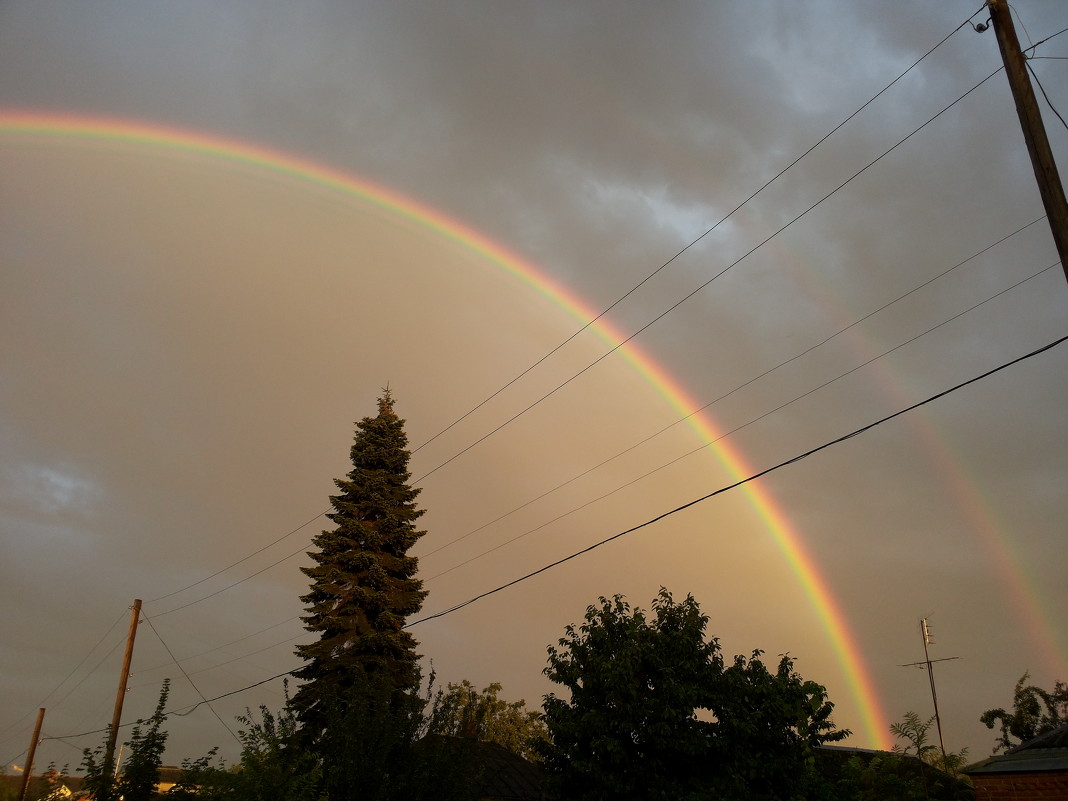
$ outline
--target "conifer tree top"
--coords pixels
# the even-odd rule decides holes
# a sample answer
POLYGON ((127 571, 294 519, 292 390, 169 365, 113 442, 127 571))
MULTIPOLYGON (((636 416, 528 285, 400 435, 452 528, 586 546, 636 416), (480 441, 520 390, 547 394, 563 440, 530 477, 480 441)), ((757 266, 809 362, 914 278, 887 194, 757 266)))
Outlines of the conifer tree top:
POLYGON ((300 599, 306 604, 305 627, 319 639, 296 649, 306 664, 294 674, 305 681, 292 700, 303 725, 320 731, 331 702, 354 684, 357 673, 374 673, 386 678, 400 691, 413 691, 418 684, 417 643, 404 628, 406 619, 420 610, 426 594, 416 574, 419 561, 407 553, 426 532, 416 529, 416 521, 424 513, 415 503, 419 490, 409 485, 407 440, 402 419, 394 412, 394 400, 387 386, 378 400, 378 415, 357 421, 351 452, 352 469, 345 478, 334 480, 339 493, 331 497, 333 530, 324 530, 313 540, 314 550, 308 552, 315 565, 301 569, 311 580, 310 591, 300 599))
POLYGON ((382 395, 378 399, 379 416, 391 416, 396 417, 393 407, 394 402, 388 384, 382 391, 382 395))

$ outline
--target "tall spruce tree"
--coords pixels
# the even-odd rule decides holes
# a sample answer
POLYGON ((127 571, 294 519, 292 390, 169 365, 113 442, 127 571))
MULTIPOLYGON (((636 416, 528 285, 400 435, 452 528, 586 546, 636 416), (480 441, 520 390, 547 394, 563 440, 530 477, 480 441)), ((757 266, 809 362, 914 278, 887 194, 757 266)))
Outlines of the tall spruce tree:
POLYGON ((407 618, 419 611, 426 594, 416 575, 418 560, 407 553, 426 532, 417 530, 415 522, 424 512, 414 503, 420 490, 410 487, 404 421, 394 413, 392 396, 387 388, 378 400, 378 415, 359 421, 350 454, 353 466, 346 479, 335 479, 340 494, 330 497, 334 511, 328 515, 337 527, 320 533, 313 542, 318 551, 308 552, 316 565, 302 569, 312 580, 310 592, 301 597, 308 613, 303 617, 307 630, 318 635, 318 642, 298 646, 296 652, 307 663, 293 674, 304 682, 292 700, 306 737, 316 740, 336 714, 338 705, 347 703, 366 677, 390 685, 398 694, 409 695, 418 689, 420 678, 416 640, 403 627, 407 618))

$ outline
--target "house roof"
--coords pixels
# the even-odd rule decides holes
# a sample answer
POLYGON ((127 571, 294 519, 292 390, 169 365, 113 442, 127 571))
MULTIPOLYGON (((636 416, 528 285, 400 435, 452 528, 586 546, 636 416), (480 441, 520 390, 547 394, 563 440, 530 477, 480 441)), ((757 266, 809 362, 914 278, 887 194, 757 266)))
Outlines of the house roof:
POLYGON ((546 788, 545 775, 540 766, 498 744, 469 738, 438 735, 427 735, 416 746, 422 747, 446 744, 453 746, 453 757, 464 761, 469 768, 477 772, 477 798, 481 801, 552 801, 556 798, 546 788))
POLYGON ((481 785, 479 794, 480 798, 495 801, 537 801, 548 798, 544 790, 545 781, 541 768, 520 756, 497 744, 488 742, 478 742, 474 744, 474 758, 482 769, 481 785))
POLYGON ((967 768, 964 772, 969 775, 977 775, 1013 773, 1068 772, 1068 723, 1008 750, 1003 754, 991 757, 967 768))

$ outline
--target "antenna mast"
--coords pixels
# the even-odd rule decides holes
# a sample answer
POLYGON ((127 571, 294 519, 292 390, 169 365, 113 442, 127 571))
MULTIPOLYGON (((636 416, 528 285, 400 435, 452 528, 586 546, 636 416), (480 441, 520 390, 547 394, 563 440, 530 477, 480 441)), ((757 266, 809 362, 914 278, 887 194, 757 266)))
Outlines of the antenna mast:
POLYGON ((901 666, 906 667, 914 666, 925 668, 929 677, 936 724, 944 767, 946 761, 946 752, 944 744, 933 671, 933 662, 948 661, 960 658, 955 656, 941 659, 931 660, 929 654, 928 647, 933 641, 927 618, 921 618, 920 623, 921 636, 923 643, 925 660, 921 662, 911 663, 901 666))

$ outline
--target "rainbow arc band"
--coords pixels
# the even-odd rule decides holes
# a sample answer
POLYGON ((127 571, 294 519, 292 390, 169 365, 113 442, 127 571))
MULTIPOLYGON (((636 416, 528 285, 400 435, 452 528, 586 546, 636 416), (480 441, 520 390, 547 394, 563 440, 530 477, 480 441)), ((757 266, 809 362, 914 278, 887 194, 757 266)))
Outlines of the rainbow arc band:
MULTIPOLYGON (((9 138, 89 140, 161 151, 179 151, 260 170, 338 193, 415 224, 505 270, 585 324, 598 315, 594 309, 526 261, 474 229, 426 205, 391 190, 329 166, 252 143, 142 121, 49 112, 0 108, 0 135, 9 138)), ((821 621, 833 651, 842 668, 851 695, 861 717, 863 731, 856 733, 877 748, 889 748, 888 721, 858 644, 848 626, 843 611, 799 535, 775 500, 756 482, 748 482, 741 490, 778 546, 821 621)), ((700 405, 687 395, 683 387, 635 344, 631 341, 619 348, 620 356, 674 408, 695 430, 733 477, 740 478, 753 474, 742 453, 721 439, 722 433, 707 413, 692 414, 700 405)), ((589 327, 613 348, 624 340, 625 336, 602 318, 589 327)))

